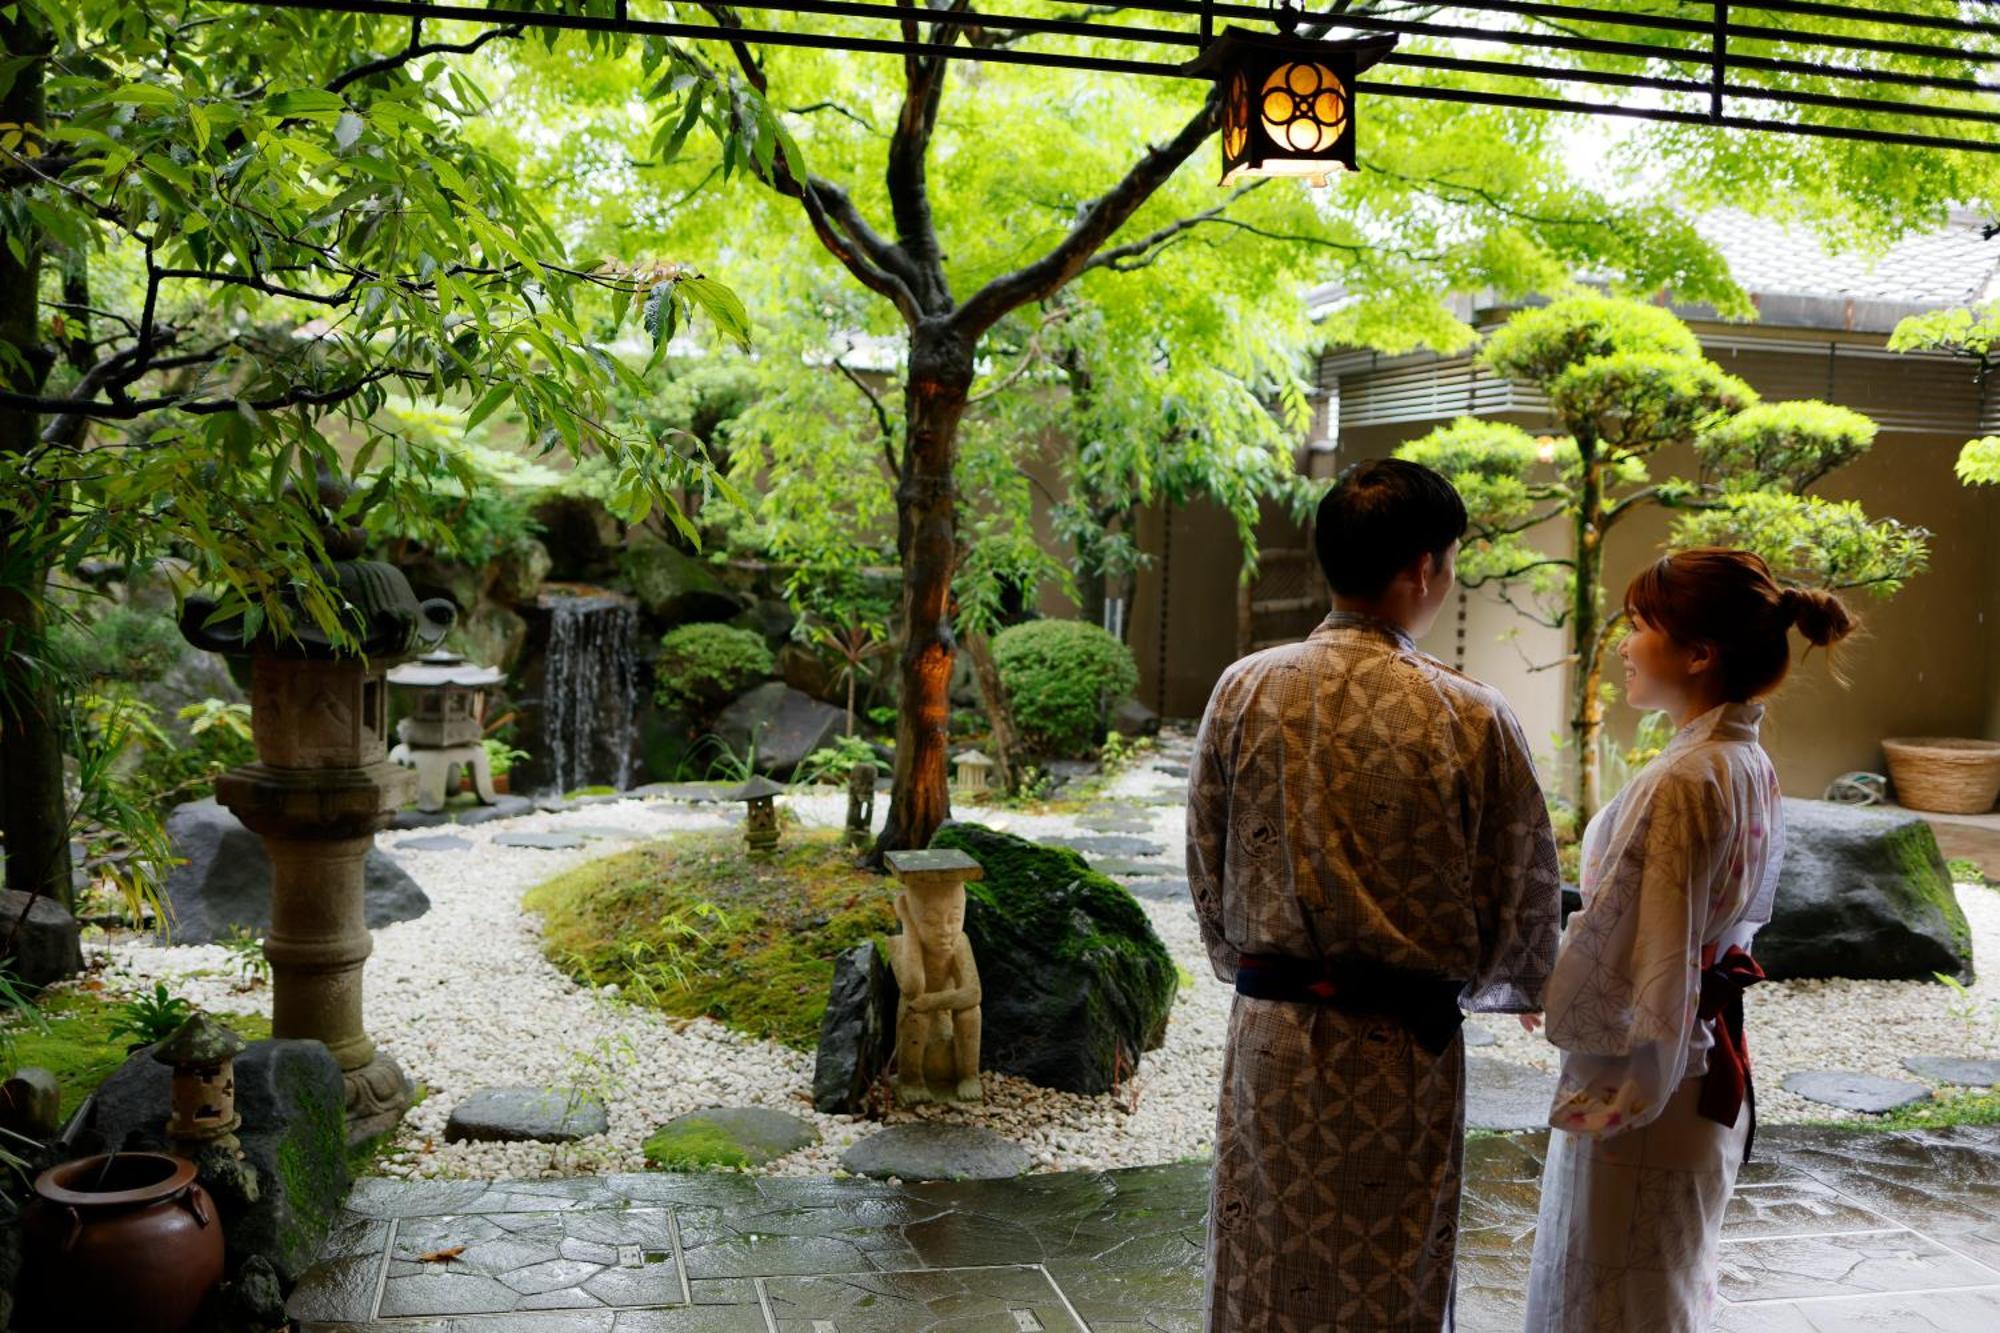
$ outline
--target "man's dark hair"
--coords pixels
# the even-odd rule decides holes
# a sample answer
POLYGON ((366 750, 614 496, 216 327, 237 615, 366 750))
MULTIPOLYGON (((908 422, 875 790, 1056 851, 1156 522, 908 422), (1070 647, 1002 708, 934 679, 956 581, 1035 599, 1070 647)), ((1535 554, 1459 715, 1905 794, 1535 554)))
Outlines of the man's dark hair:
POLYGON ((1397 574, 1424 555, 1440 559, 1466 531, 1468 518, 1461 496, 1444 476, 1422 465, 1394 459, 1359 462, 1344 471, 1318 505, 1315 535, 1317 555, 1330 586, 1340 596, 1365 600, 1381 596, 1397 574))

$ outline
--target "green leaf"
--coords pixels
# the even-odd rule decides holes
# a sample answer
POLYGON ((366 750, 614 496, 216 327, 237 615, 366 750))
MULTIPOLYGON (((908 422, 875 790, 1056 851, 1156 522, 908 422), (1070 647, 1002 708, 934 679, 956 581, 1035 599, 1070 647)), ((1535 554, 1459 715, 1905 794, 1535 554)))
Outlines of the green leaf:
POLYGON ((719 282, 702 276, 682 278, 679 285, 687 297, 707 314, 719 329, 746 351, 750 345, 751 326, 747 311, 735 293, 719 282))
POLYGON ((264 101, 263 107, 270 115, 283 119, 300 118, 322 120, 338 117, 345 109, 345 103, 339 95, 318 89, 294 89, 272 95, 264 101))

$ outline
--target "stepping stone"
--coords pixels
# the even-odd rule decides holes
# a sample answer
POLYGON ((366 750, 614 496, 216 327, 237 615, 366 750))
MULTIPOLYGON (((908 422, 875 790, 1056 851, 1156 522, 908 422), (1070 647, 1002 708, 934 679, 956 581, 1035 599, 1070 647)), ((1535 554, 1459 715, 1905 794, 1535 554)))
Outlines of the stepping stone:
POLYGON ((641 834, 624 827, 595 825, 572 825, 566 827, 562 832, 588 839, 635 840, 641 838, 641 834))
POLYGON ((1135 809, 1121 806, 1106 806, 1086 810, 1079 818, 1079 824, 1086 829, 1111 833, 1147 833, 1152 831, 1152 821, 1135 809))
POLYGON ((443 852, 469 850, 475 845, 469 840, 454 834, 437 834, 404 839, 392 847, 390 851, 410 850, 432 852, 443 852))
POLYGON ((1087 862, 1090 869, 1100 874, 1115 877, 1157 877, 1166 872, 1178 868, 1159 861, 1145 862, 1123 857, 1088 857, 1087 862))
POLYGON ((535 805, 526 797, 510 794, 498 796, 495 804, 473 806, 458 813, 456 822, 462 826, 470 826, 531 813, 535 805))
POLYGON ((608 1131, 608 1118, 603 1102, 586 1093, 538 1087, 512 1086, 480 1089, 458 1104, 451 1112, 445 1134, 447 1142, 569 1142, 608 1131))
POLYGON ((1467 1059, 1467 1128, 1506 1131, 1546 1128, 1557 1084, 1556 1075, 1493 1057, 1472 1057, 1467 1059))
POLYGON ((1032 1162, 1023 1148, 982 1127, 921 1122, 889 1127, 857 1143, 841 1156, 841 1165, 851 1173, 881 1179, 898 1178, 906 1181, 1004 1179, 1026 1174, 1032 1162))
POLYGON ((760 1107, 717 1107, 675 1117, 646 1139, 643 1149, 648 1163, 663 1170, 756 1167, 821 1142, 821 1135, 812 1124, 787 1113, 760 1107))
POLYGON ((1052 837, 1042 840, 1048 845, 1065 847, 1088 855, 1121 856, 1160 856, 1165 854, 1165 848, 1159 844, 1139 837, 1120 835, 1080 835, 1064 837, 1052 837))
POLYGON ((1466 1048, 1490 1047, 1498 1044, 1498 1037, 1490 1031, 1480 1026, 1467 1022, 1461 1028, 1463 1043, 1466 1048))
POLYGON ((1153 771, 1178 779, 1186 779, 1189 775, 1189 768, 1186 764, 1164 763, 1157 763, 1150 766, 1153 771))
POLYGON ((403 830, 433 828, 453 822, 451 814, 446 811, 427 812, 413 808, 396 811, 388 825, 389 830, 403 830))
POLYGON ((1843 1109, 1872 1114, 1880 1114, 1930 1099, 1931 1091, 1923 1085, 1850 1071, 1802 1071, 1786 1075, 1781 1082, 1783 1088, 1809 1100, 1843 1109))
POLYGON ((584 847, 583 837, 570 833, 536 832, 502 833, 494 836, 493 843, 498 846, 548 851, 569 850, 584 847))
POLYGON ((541 813, 560 814, 577 808, 578 801, 562 796, 545 796, 536 799, 533 803, 533 808, 541 813))
POLYGON ((1939 1082, 1969 1087, 2000 1087, 2000 1060, 1986 1060, 1944 1057, 1919 1056, 1907 1058, 1902 1062, 1905 1068, 1918 1076, 1939 1082))
POLYGON ((1191 899, 1191 892, 1187 880, 1183 879, 1161 877, 1157 878, 1129 880, 1122 885, 1137 898, 1160 901, 1174 901, 1191 899))

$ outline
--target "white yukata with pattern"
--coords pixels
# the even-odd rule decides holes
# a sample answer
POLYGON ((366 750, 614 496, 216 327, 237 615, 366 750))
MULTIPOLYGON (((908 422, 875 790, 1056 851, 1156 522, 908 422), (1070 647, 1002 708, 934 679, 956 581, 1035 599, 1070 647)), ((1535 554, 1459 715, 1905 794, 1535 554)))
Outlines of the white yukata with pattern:
MULTIPOLYGON (((1419 652, 1397 628, 1335 613, 1304 642, 1260 652, 1231 666, 1217 685, 1203 722, 1190 775, 1188 869, 1198 918, 1217 977, 1231 982, 1244 954, 1303 960, 1348 955, 1461 982, 1461 1007, 1491 1011, 1536 1011, 1553 957, 1560 903, 1556 856, 1543 796, 1519 727, 1497 693, 1419 652)), ((1393 1017, 1351 1016, 1327 1005, 1236 996, 1232 1009, 1220 1095, 1209 1232, 1207 1328, 1213 1333, 1431 1333, 1450 1327, 1463 1148, 1463 1042, 1432 1055, 1393 1017)))
POLYGON ((1784 847, 1783 807, 1775 770, 1759 742, 1761 706, 1730 703, 1696 718, 1592 820, 1583 841, 1582 909, 1570 917, 1547 993, 1547 1037, 1563 1052, 1533 1258, 1527 1322, 1529 1333, 1696 1333, 1709 1327, 1715 1306, 1719 1232, 1751 1123, 1747 1105, 1732 1128, 1701 1116, 1696 1106, 1713 1039, 1713 1020, 1699 1019, 1700 972, 1733 947, 1749 950, 1757 928, 1770 919, 1784 847))

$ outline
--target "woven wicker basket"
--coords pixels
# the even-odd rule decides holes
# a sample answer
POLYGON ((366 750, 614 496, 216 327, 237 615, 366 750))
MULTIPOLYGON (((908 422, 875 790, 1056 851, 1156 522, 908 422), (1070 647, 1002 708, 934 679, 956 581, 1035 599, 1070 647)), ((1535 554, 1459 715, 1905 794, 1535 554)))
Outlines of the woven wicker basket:
POLYGON ((1942 813, 1977 814, 1991 811, 2000 795, 2000 742, 1967 739, 1927 738, 1886 739, 1882 742, 1898 802, 1909 809, 1942 813))

